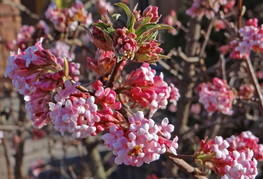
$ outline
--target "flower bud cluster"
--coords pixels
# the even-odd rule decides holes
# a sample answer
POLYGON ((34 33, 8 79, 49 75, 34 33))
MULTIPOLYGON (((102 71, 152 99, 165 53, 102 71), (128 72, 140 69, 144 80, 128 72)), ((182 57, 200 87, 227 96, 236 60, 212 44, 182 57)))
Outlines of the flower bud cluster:
POLYGON ((236 59, 247 59, 250 55, 251 51, 258 53, 262 53, 263 51, 262 42, 263 44, 263 25, 259 26, 258 23, 258 18, 248 19, 246 26, 243 27, 239 29, 240 38, 232 41, 227 45, 222 46, 219 50, 225 54, 225 53, 230 52, 230 57, 236 59))
POLYGON ((127 60, 131 60, 134 58, 136 51, 137 53, 138 48, 136 40, 135 41, 136 36, 134 33, 128 32, 129 31, 125 28, 119 29, 121 28, 117 29, 116 29, 113 40, 113 49, 117 57, 118 56, 122 60, 129 59, 127 60))
POLYGON ((234 92, 231 90, 226 81, 218 78, 213 78, 212 83, 200 83, 197 89, 197 93, 199 94, 199 102, 202 103, 210 115, 216 111, 222 112, 224 114, 231 115, 233 111, 231 110, 233 101, 235 98, 234 92))
POLYGON ((141 45, 135 56, 136 61, 141 62, 154 62, 158 60, 159 58, 159 54, 162 53, 163 49, 159 47, 159 45, 156 40, 149 40, 151 41, 146 41, 145 44, 141 45))
POLYGON ((94 59, 89 57, 87 57, 87 64, 90 69, 96 73, 101 76, 106 76, 104 75, 109 74, 111 73, 116 62, 116 58, 114 54, 114 52, 110 51, 106 51, 99 49, 98 49, 95 55, 95 57, 94 59))
POLYGON ((125 94, 129 97, 130 100, 141 105, 141 106, 145 108, 148 107, 150 108, 150 116, 154 114, 159 108, 164 109, 167 105, 169 100, 175 104, 177 104, 176 103, 180 96, 178 92, 178 89, 173 86, 169 86, 163 79, 163 75, 161 74, 160 76, 156 76, 156 71, 152 69, 148 63, 144 63, 140 68, 130 73, 127 77, 122 87, 124 89, 123 92, 125 94))
POLYGON ((69 74, 65 74, 64 67, 64 63, 66 59, 56 58, 49 50, 45 50, 42 45, 40 40, 35 46, 29 47, 24 51, 19 51, 18 54, 11 54, 8 60, 8 63, 5 75, 11 79, 14 86, 15 86, 19 93, 26 96, 26 108, 35 127, 41 127, 46 124, 49 118, 48 115, 48 105, 47 101, 51 100, 51 96, 50 92, 54 91, 59 86, 63 85, 63 78, 67 75, 71 75, 71 78, 75 78, 75 75, 79 73, 78 69, 79 65, 78 65, 73 62, 68 63, 69 67, 69 74))
POLYGON ((75 31, 80 24, 87 26, 88 26, 92 23, 92 19, 91 14, 86 11, 81 1, 80 0, 76 0, 76 1, 70 8, 66 9, 58 9, 56 5, 56 4, 53 3, 50 5, 45 13, 46 18, 50 20, 54 25, 56 30, 61 31, 59 32, 71 31, 75 31))
POLYGON ((234 138, 234 136, 228 139, 224 140, 220 135, 214 138, 216 139, 208 140, 202 140, 200 146, 200 150, 196 154, 196 161, 201 161, 201 165, 208 166, 222 178, 220 179, 238 179, 243 178, 254 179, 257 174, 257 162, 254 151, 250 149, 250 146, 245 144, 242 148, 233 145, 230 140, 234 138), (209 163, 211 165, 205 165, 209 163))
POLYGON ((259 161, 263 161, 263 146, 262 144, 258 144, 259 142, 259 138, 254 135, 249 131, 244 131, 246 132, 243 132, 237 136, 231 136, 231 137, 226 139, 230 145, 230 149, 231 148, 238 150, 244 150, 247 148, 248 148, 253 151, 254 155, 254 158, 259 161))
POLYGON ((153 161, 158 160, 161 154, 165 153, 168 149, 172 151, 176 156, 176 150, 178 147, 177 140, 177 136, 173 140, 169 140, 171 135, 170 133, 174 130, 174 126, 168 123, 168 118, 163 119, 162 124, 158 126, 152 119, 148 119, 144 118, 143 112, 140 111, 134 116, 129 117, 129 126, 123 129, 115 126, 111 126, 109 132, 103 135, 102 138, 104 142, 109 148, 113 150, 113 154, 116 156, 115 161, 116 164, 122 164, 136 166, 140 166, 144 163, 149 163, 153 161))

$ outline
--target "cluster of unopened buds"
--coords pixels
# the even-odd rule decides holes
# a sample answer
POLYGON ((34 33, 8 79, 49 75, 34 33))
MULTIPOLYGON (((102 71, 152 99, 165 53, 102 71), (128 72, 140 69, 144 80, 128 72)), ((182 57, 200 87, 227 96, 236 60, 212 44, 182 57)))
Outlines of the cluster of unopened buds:
MULTIPOLYGON (((158 125, 152 118, 153 114, 160 108, 165 108, 169 101, 175 104, 180 96, 176 87, 172 84, 168 85, 163 79, 163 75, 157 76, 155 70, 147 63, 142 63, 141 67, 131 72, 120 81, 121 71, 127 63, 142 62, 156 62, 161 56, 162 50, 156 40, 156 36, 152 36, 140 26, 148 26, 155 22, 156 26, 148 30, 169 27, 156 24, 159 19, 157 7, 151 7, 144 11, 139 20, 146 19, 136 28, 131 24, 126 27, 116 29, 101 21, 92 25, 101 33, 102 38, 110 37, 104 41, 110 41, 109 51, 98 48, 95 59, 87 58, 89 68, 100 77, 86 88, 78 83, 79 65, 67 58, 69 49, 64 43, 58 41, 56 46, 61 47, 48 50, 42 47, 42 39, 34 45, 11 55, 8 60, 6 76, 10 78, 20 94, 25 96, 27 112, 35 127, 40 128, 51 123, 62 135, 71 133, 74 138, 83 138, 96 135, 104 131, 103 139, 105 143, 114 153, 116 163, 137 166, 157 160, 167 150, 172 151, 176 156, 177 142, 177 137, 171 138, 174 127, 166 117, 158 125), (143 111, 147 111, 147 118, 143 111)), ((76 2, 71 9, 59 11, 53 4, 47 11, 46 15, 51 21, 61 27, 61 23, 68 27, 67 18, 72 21, 77 13, 83 13, 81 17, 86 17, 81 3, 76 2)), ((117 4, 128 12, 128 7, 124 4, 117 4)), ((99 36, 93 34, 92 38, 95 42, 99 36)))
POLYGON ((202 140, 200 144, 200 148, 195 154, 195 160, 197 164, 201 167, 208 167, 218 174, 223 179, 238 179, 243 178, 254 179, 257 174, 257 167, 258 161, 262 161, 263 144, 258 144, 259 140, 256 136, 253 135, 250 131, 246 131, 237 136, 231 136, 230 138, 224 139, 220 136, 216 136, 214 139, 208 140, 202 140))
POLYGON ((234 92, 228 85, 226 81, 215 77, 214 79, 213 77, 212 83, 201 83, 197 88, 197 92, 199 95, 199 102, 202 103, 210 115, 217 111, 227 115, 231 115, 233 113, 232 109, 232 105, 233 101, 236 97, 235 93, 234 92))
POLYGON ((254 19, 249 19, 244 27, 240 28, 239 31, 240 36, 239 38, 232 41, 228 44, 221 47, 220 48, 221 53, 225 54, 229 52, 230 52, 230 57, 236 59, 248 59, 252 51, 256 53, 262 53, 263 51, 262 42, 263 44, 263 27, 258 25, 258 19, 256 18, 252 18, 254 19))

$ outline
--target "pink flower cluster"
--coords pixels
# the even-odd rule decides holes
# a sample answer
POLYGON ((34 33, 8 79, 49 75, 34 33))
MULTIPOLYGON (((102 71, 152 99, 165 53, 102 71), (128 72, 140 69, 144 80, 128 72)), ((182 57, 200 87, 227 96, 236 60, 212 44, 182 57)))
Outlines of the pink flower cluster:
POLYGON ((139 62, 154 62, 160 59, 159 55, 163 50, 163 49, 159 47, 159 43, 156 42, 158 41, 152 40, 148 40, 150 41, 146 41, 145 44, 141 45, 135 56, 135 60, 139 62))
POLYGON ((63 10, 58 9, 55 3, 50 4, 50 5, 45 13, 46 18, 50 20, 54 25, 56 29, 57 30, 61 32, 70 31, 75 31, 77 28, 79 24, 81 24, 87 26, 91 24, 92 22, 92 18, 91 14, 86 11, 81 1, 80 0, 76 0, 76 1, 70 8, 66 9, 61 9, 63 10))
POLYGON ((16 46, 22 50, 26 49, 30 43, 33 43, 31 42, 32 38, 33 33, 34 35, 35 29, 33 26, 26 25, 23 25, 19 31, 17 35, 17 38, 15 42, 16 46))
MULTIPOLYGON (((42 45, 40 40, 35 46, 29 47, 23 52, 19 51, 18 54, 13 54, 9 57, 6 71, 5 76, 10 78, 12 80, 12 84, 15 86, 19 93, 26 96, 26 108, 29 115, 35 127, 41 127, 46 124, 49 119, 48 111, 48 103, 51 99, 51 93, 55 89, 63 84, 63 79, 65 75, 64 68, 64 60, 60 58, 55 57, 50 51, 43 49, 42 45)), ((78 74, 78 65, 70 61, 69 66, 69 75, 71 75, 71 78, 75 78, 75 75, 78 74)))
POLYGON ((230 55, 231 58, 240 59, 247 59, 252 51, 257 52, 263 52, 263 45, 262 47, 263 41, 263 26, 258 26, 258 19, 254 18, 247 21, 247 25, 239 29, 239 33, 241 37, 239 40, 234 40, 227 46, 231 46, 230 47, 229 49, 233 49, 230 55))
POLYGON ((66 132, 72 133, 72 136, 76 138, 81 138, 96 134, 96 128, 95 124, 101 120, 97 114, 98 107, 95 103, 95 98, 87 94, 83 93, 76 89, 76 85, 73 84, 69 81, 65 81, 65 89, 57 89, 57 93, 55 97, 55 102, 49 102, 50 112, 50 117, 55 129, 61 132, 62 136, 66 132))
POLYGON ((160 76, 156 76, 156 71, 150 68, 150 66, 148 63, 144 63, 140 68, 130 73, 127 77, 122 87, 123 91, 123 93, 127 95, 132 102, 139 103, 142 107, 146 108, 149 107, 150 109, 150 116, 154 114, 159 108, 164 109, 167 105, 169 100, 174 103, 176 104, 176 103, 180 96, 178 92, 178 89, 173 86, 168 86, 168 85, 163 79, 163 75, 161 74, 160 76))
POLYGON ((193 18, 199 16, 204 16, 204 15, 209 19, 210 19, 215 16, 215 13, 219 12, 220 8, 222 8, 224 12, 228 12, 234 7, 236 0, 194 0, 192 6, 185 12, 193 18))
POLYGON ((230 144, 229 144, 228 140, 224 140, 220 135, 214 138, 216 139, 208 140, 202 140, 200 146, 200 150, 196 154, 196 159, 201 160, 203 165, 206 165, 206 163, 211 163, 212 165, 211 169, 215 171, 219 175, 221 176, 221 179, 238 179, 243 178, 254 179, 257 174, 257 161, 254 155, 253 150, 250 150, 249 146, 245 146, 241 149, 242 148, 236 148, 230 144))
POLYGON ((162 124, 160 125, 155 124, 154 120, 144 118, 143 112, 140 111, 134 116, 129 117, 129 125, 125 129, 115 126, 111 126, 109 133, 103 134, 102 138, 104 142, 109 148, 113 150, 113 154, 116 156, 115 161, 116 164, 122 164, 135 166, 139 167, 144 163, 149 163, 153 161, 158 160, 161 154, 165 153, 168 149, 172 151, 176 156, 176 150, 178 147, 177 140, 178 140, 176 136, 173 140, 169 140, 171 135, 169 134, 174 130, 174 126, 168 123, 168 118, 163 119, 162 124))
POLYGON ((222 112, 224 114, 231 115, 233 111, 232 110, 232 104, 235 97, 234 91, 231 90, 226 81, 218 78, 213 78, 212 83, 202 83, 198 85, 197 91, 199 95, 199 102, 202 103, 210 115, 216 111, 222 112))
POLYGON ((245 85, 241 85, 239 89, 238 94, 239 96, 244 98, 247 99, 248 99, 254 96, 255 91, 255 87, 251 84, 243 84, 245 85))
POLYGON ((262 144, 258 144, 259 142, 259 138, 254 135, 249 131, 244 131, 246 132, 243 132, 237 136, 231 136, 231 137, 226 139, 230 145, 231 150, 232 149, 239 150, 244 150, 247 148, 253 151, 254 155, 254 158, 259 161, 263 161, 263 146, 262 144))
POLYGON ((116 29, 113 40, 113 49, 117 57, 121 59, 119 60, 123 60, 126 59, 131 60, 133 59, 136 52, 137 52, 138 48, 136 40, 135 41, 136 36, 134 33, 128 32, 129 31, 125 28, 119 29, 121 28, 117 29, 116 29))

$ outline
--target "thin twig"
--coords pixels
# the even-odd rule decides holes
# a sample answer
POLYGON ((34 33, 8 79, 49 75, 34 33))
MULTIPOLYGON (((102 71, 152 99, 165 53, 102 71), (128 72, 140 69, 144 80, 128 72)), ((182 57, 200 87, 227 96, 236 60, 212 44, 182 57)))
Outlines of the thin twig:
POLYGON ((242 11, 243 7, 242 9, 243 0, 239 0, 238 3, 238 12, 237 23, 238 29, 242 28, 242 11))
POLYGON ((118 73, 120 67, 122 63, 122 61, 116 63, 114 68, 112 72, 109 80, 107 86, 111 88, 113 87, 113 83, 118 73))
POLYGON ((220 64, 221 68, 222 78, 226 81, 227 80, 226 75, 226 70, 225 63, 226 59, 225 59, 223 54, 220 54, 220 62, 221 66, 220 64))
POLYGON ((260 86, 257 79, 255 72, 255 71, 251 62, 251 60, 249 56, 246 60, 247 68, 250 76, 252 80, 253 84, 254 85, 256 90, 256 94, 259 99, 258 104, 259 102, 261 114, 263 115, 263 97, 261 91, 260 86))
POLYGON ((5 131, 10 131, 17 130, 21 129, 21 127, 13 125, 0 125, 0 130, 5 131))
POLYGON ((196 179, 207 179, 207 177, 203 175, 201 171, 199 169, 195 168, 186 162, 182 159, 178 158, 174 155, 172 155, 169 153, 167 153, 168 158, 172 160, 174 164, 175 164, 184 172, 190 176, 196 179))
POLYGON ((4 154, 6 162, 6 166, 7 170, 8 179, 12 179, 13 178, 12 173, 12 169, 9 156, 8 151, 7 145, 7 141, 5 137, 5 134, 4 137, 2 139, 2 145, 4 150, 4 154))

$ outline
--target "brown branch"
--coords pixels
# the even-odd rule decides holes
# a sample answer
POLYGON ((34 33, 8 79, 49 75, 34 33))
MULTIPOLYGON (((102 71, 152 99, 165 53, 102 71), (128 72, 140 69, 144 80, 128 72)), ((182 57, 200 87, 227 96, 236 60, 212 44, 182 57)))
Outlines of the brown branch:
POLYGON ((173 75, 177 77, 177 78, 181 80, 182 76, 181 78, 181 75, 178 75, 180 74, 169 65, 163 61, 161 60, 157 62, 164 68, 164 69, 168 71, 173 75))
POLYGON ((261 91, 260 86, 257 79, 255 72, 255 71, 251 62, 251 60, 249 56, 246 60, 247 68, 250 76, 252 80, 253 84, 254 85, 256 90, 256 94, 259 99, 258 104, 259 102, 261 114, 263 115, 263 97, 261 91))
POLYGON ((14 125, 0 125, 0 130, 4 131, 8 131, 17 130, 21 129, 21 127, 14 125))
MULTIPOLYGON (((184 62, 186 63, 183 63, 183 70, 184 72, 182 78, 179 83, 179 91, 181 95, 181 97, 178 102, 177 112, 177 116, 176 117, 179 123, 174 125, 178 126, 176 132, 177 130, 180 134, 181 133, 186 130, 187 130, 188 126, 187 125, 190 113, 191 101, 192 100, 187 100, 192 98, 195 85, 195 81, 194 83, 193 78, 194 77, 196 73, 195 71, 196 65, 193 63, 184 62)), ((186 39, 187 41, 185 49, 185 52, 186 56, 192 57, 197 55, 197 52, 199 48, 199 43, 201 26, 200 24, 201 18, 194 18, 196 19, 192 19, 190 24, 189 31, 186 35, 186 39)))
POLYGON ((238 3, 238 12, 237 21, 237 25, 238 29, 242 28, 242 15, 243 7, 242 9, 243 0, 239 0, 238 3))
POLYGON ((114 68, 112 72, 109 80, 107 86, 111 88, 113 87, 113 83, 118 73, 118 71, 122 63, 122 61, 116 63, 114 68))
POLYGON ((2 139, 2 145, 4 150, 4 154, 6 162, 7 171, 8 179, 13 179, 12 170, 12 169, 9 156, 8 151, 7 145, 7 141, 5 137, 5 135, 2 139))
POLYGON ((178 158, 174 155, 169 153, 166 153, 168 158, 182 170, 182 171, 190 176, 195 179, 208 179, 207 177, 203 175, 201 171, 199 169, 195 168, 186 162, 182 159, 178 158))
POLYGON ((226 60, 224 56, 225 55, 220 54, 220 62, 221 66, 220 64, 221 68, 222 78, 225 80, 227 80, 226 73, 226 65, 225 67, 226 60))

